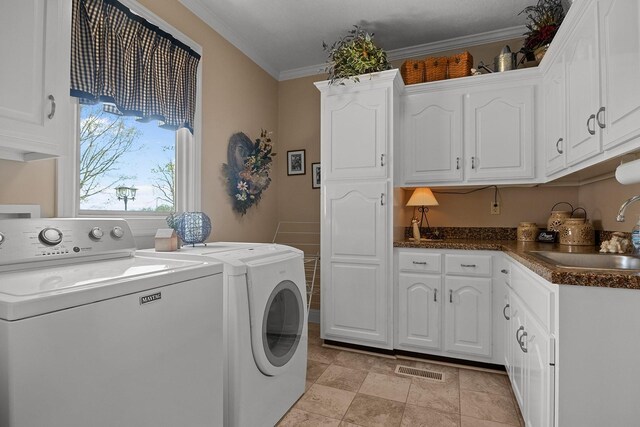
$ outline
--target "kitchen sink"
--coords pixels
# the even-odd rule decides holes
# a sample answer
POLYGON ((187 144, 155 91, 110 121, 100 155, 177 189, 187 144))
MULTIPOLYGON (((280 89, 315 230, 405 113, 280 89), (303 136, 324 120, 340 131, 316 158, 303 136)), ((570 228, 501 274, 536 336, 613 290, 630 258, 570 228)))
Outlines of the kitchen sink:
POLYGON ((546 251, 528 251, 527 253, 546 262, 562 268, 589 269, 624 270, 640 270, 640 257, 626 254, 585 253, 573 253, 546 251))

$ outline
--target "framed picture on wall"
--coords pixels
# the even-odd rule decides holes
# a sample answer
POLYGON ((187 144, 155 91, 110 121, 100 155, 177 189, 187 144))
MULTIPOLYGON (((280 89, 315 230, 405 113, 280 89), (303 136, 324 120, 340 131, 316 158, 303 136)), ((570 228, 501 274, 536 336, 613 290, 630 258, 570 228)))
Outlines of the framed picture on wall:
POLYGON ((312 188, 317 189, 321 188, 320 187, 321 179, 321 170, 320 163, 312 163, 311 166, 312 188))
POLYGON ((302 175, 306 174, 305 165, 305 150, 303 149, 301 150, 287 151, 287 175, 302 175))

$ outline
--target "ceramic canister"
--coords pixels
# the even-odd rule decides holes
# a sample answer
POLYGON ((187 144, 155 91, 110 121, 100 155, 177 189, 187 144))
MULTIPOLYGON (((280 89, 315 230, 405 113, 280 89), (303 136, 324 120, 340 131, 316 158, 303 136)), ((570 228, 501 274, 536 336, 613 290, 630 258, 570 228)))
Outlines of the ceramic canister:
POLYGON ((595 239, 595 232, 590 220, 583 218, 569 218, 559 227, 559 232, 560 236, 559 241, 561 245, 588 246, 593 246, 595 239))
POLYGON ((554 231, 558 232, 560 227, 566 219, 571 217, 573 211, 573 207, 570 203, 566 202, 560 202, 555 204, 552 208, 549 218, 547 222, 547 231, 554 231), (553 209, 560 204, 566 204, 571 207, 571 211, 557 210, 553 209))
POLYGON ((517 228, 517 240, 521 242, 532 242, 536 240, 538 232, 538 227, 536 223, 532 222, 521 222, 517 228))

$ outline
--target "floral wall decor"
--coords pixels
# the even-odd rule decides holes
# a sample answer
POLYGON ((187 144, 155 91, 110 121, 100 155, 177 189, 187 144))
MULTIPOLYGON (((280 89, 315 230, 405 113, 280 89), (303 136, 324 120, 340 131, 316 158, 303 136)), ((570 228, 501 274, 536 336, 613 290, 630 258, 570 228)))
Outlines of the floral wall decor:
POLYGON ((275 156, 270 132, 262 130, 259 138, 252 142, 248 136, 241 132, 235 133, 230 137, 227 152, 227 163, 223 165, 222 170, 227 182, 227 192, 232 200, 233 209, 242 215, 246 214, 247 210, 259 201, 263 192, 267 189, 271 181, 270 176, 273 156, 275 156))

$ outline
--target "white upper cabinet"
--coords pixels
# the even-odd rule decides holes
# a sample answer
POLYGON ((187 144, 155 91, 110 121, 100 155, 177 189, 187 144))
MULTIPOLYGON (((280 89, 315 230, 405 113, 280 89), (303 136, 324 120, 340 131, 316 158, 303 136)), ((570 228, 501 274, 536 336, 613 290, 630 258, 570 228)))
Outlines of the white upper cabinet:
POLYGON ((0 53, 4 59, 0 71, 0 158, 24 161, 57 156, 62 152, 67 141, 71 118, 69 91, 70 15, 71 2, 63 0, 3 0, 0 4, 0 53))
POLYGON ((476 91, 467 94, 465 105, 465 170, 467 174, 467 181, 497 181, 534 178, 533 128, 534 124, 534 85, 522 85, 517 87, 496 88, 492 90, 476 91))
POLYGON ((569 165, 574 164, 594 156, 601 152, 600 132, 597 121, 597 113, 600 107, 599 86, 598 38, 597 27, 598 20, 596 2, 592 2, 584 12, 584 15, 577 25, 571 38, 566 48, 566 89, 567 111, 567 161, 569 165))
POLYGON ((544 107, 544 140, 546 172, 549 175, 565 168, 566 150, 565 119, 565 95, 564 64, 561 58, 552 65, 544 79, 543 85, 544 107))
POLYGON ((463 96, 441 92, 431 93, 420 93, 407 96, 404 102, 404 129, 403 137, 404 179, 405 183, 424 183, 448 181, 452 182, 461 181, 463 177, 462 164, 462 108, 463 96))
POLYGON ((602 95, 601 112, 597 122, 606 125, 603 129, 603 146, 605 150, 616 146, 640 134, 640 2, 636 0, 599 0, 598 5, 599 18, 602 95))

